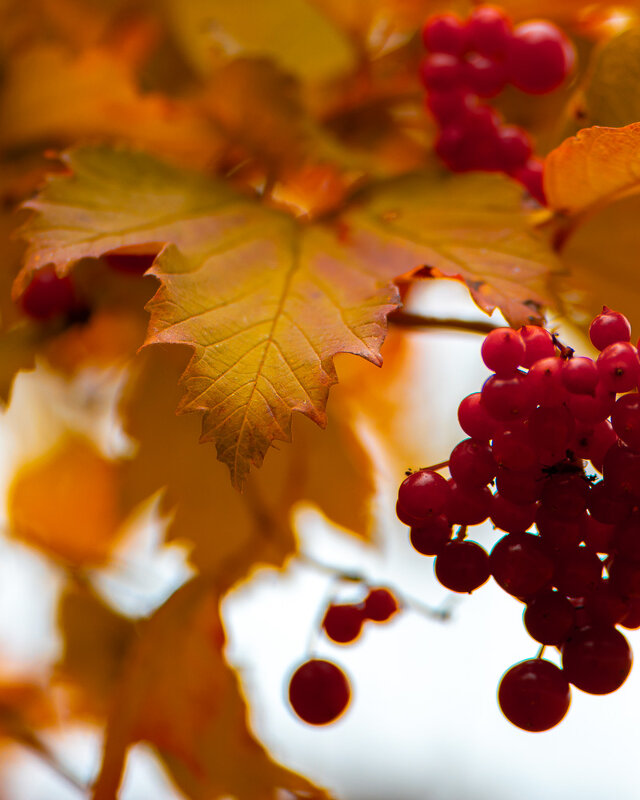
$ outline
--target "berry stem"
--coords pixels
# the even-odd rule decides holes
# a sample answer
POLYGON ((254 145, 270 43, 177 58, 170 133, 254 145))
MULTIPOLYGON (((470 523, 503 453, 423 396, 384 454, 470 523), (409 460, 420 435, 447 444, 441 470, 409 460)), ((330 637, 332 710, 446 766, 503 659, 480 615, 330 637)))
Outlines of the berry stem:
POLYGON ((545 650, 546 645, 542 644, 539 649, 535 657, 537 659, 541 659, 545 650))
POLYGON ((467 529, 467 525, 460 525, 455 535, 455 540, 464 540, 466 537, 467 529))
MULTIPOLYGON (((336 581, 344 581, 359 582, 368 588, 373 585, 359 573, 346 572, 339 568, 317 560, 308 554, 300 552, 298 558, 318 570, 332 575, 334 579, 325 593, 320 605, 319 620, 312 630, 309 642, 308 653, 313 653, 315 638, 322 630, 322 621, 326 606, 335 599, 335 593, 333 587, 336 581)), ((459 598, 454 597, 439 607, 431 607, 399 590, 394 586, 386 584, 387 588, 393 593, 398 600, 400 607, 410 607, 427 618, 445 622, 451 618, 453 607, 459 598)))
POLYGON ((422 329, 433 328, 458 330, 485 335, 500 326, 490 322, 467 320, 456 318, 452 318, 432 317, 405 311, 401 309, 389 314, 388 319, 389 323, 397 327, 422 329))
POLYGON ((558 349, 560 353, 560 357, 567 360, 572 358, 574 353, 574 349, 568 346, 563 344, 555 333, 552 333, 552 339, 554 344, 558 349))

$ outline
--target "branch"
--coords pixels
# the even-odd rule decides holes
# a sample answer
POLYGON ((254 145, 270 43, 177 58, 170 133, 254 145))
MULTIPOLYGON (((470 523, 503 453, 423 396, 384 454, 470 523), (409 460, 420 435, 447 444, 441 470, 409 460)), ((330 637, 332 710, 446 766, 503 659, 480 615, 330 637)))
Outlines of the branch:
POLYGON ((388 315, 388 322, 394 326, 404 328, 425 329, 432 328, 457 330, 485 335, 495 329, 503 326, 490 322, 426 316, 401 310, 397 310, 388 315))

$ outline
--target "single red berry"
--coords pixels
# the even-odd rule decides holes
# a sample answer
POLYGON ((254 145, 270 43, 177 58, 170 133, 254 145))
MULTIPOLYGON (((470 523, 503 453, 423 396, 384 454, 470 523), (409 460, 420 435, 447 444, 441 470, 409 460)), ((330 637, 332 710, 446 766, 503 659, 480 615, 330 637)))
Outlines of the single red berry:
POLYGON ((435 515, 411 527, 410 532, 410 542, 416 551, 423 555, 431 556, 435 556, 446 543, 451 539, 452 533, 452 526, 448 519, 443 513, 439 515, 435 515))
POLYGON ((498 688, 498 699, 501 710, 508 720, 521 729, 532 732, 538 732, 550 729, 559 723, 567 713, 570 703, 571 697, 569 684, 562 672, 556 665, 542 659, 529 659, 516 664, 503 675, 498 688))
POLYGON ((58 277, 53 266, 47 266, 35 272, 20 299, 21 308, 25 314, 35 320, 44 321, 71 311, 76 304, 76 295, 72 279, 68 276, 58 277))
POLYGON ((331 604, 327 609, 322 624, 327 636, 335 642, 343 644, 351 643, 357 639, 361 631, 362 625, 364 621, 364 617, 362 609, 356 605, 346 604, 335 605, 331 604))
POLYGON ((398 611, 398 604, 396 599, 392 593, 386 588, 376 588, 370 590, 364 602, 364 615, 367 619, 378 622, 385 622, 394 614, 398 611))
POLYGON ((335 663, 319 659, 311 659, 298 667, 291 676, 289 684, 289 699, 292 709, 304 722, 314 725, 322 725, 334 722, 346 710, 351 698, 351 687, 346 675, 335 663))
POLYGON ((525 344, 526 352, 523 362, 523 366, 530 369, 536 362, 542 359, 555 356, 556 351, 552 336, 550 332, 543 328, 538 326, 529 325, 521 327, 519 332, 525 344))
POLYGON ((509 43, 507 57, 507 69, 510 82, 522 91, 532 94, 543 94, 552 91, 560 86, 572 70, 575 59, 575 52, 571 43, 562 31, 550 22, 534 20, 516 25, 509 43))
POLYGON ((589 336, 593 344, 598 350, 602 350, 609 345, 618 342, 626 342, 630 341, 631 335, 631 326, 628 319, 620 312, 613 311, 604 305, 602 312, 595 317, 591 323, 589 330, 589 336))
POLYGON ((445 545, 437 556, 434 564, 435 574, 440 584, 452 591, 464 593, 470 593, 485 583, 490 575, 488 553, 478 544, 468 540, 454 540, 445 545))
POLYGON ((466 24, 453 13, 442 13, 430 17, 423 26, 422 37, 425 48, 434 53, 443 53, 458 56, 463 54, 468 45, 468 33, 466 24))
POLYGON ((606 694, 617 690, 625 681, 630 671, 632 663, 632 652, 624 636, 615 628, 611 626, 597 625, 574 631, 562 648, 563 671, 568 681, 583 691, 593 694, 606 694))
POLYGON ((495 59, 501 59, 505 57, 512 34, 512 26, 508 15, 500 9, 492 6, 480 6, 472 10, 467 23, 468 29, 469 47, 484 56, 495 59))
POLYGON ((401 514, 405 512, 409 520, 408 524, 413 524, 413 520, 420 520, 442 513, 448 501, 450 490, 446 479, 433 470, 424 469, 416 472, 405 478, 398 490, 398 505, 397 509, 401 520, 405 521, 401 514))
POLYGON ((465 62, 464 77, 464 84, 481 98, 493 98, 503 90, 507 82, 506 70, 503 64, 478 53, 468 55, 465 62))

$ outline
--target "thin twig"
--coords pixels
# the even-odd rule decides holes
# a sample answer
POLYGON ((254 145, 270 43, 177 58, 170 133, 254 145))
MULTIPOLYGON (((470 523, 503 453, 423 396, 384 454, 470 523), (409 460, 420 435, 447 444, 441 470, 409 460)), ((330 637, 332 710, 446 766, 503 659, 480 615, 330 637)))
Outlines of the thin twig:
POLYGON ((42 760, 46 764, 62 779, 67 783, 74 787, 86 797, 89 793, 90 787, 82 781, 69 770, 67 766, 60 762, 58 758, 48 746, 37 734, 32 731, 25 731, 20 735, 16 736, 16 741, 42 760))
POLYGON ((388 315, 388 320, 390 324, 397 327, 419 329, 427 329, 431 328, 456 330, 484 335, 501 326, 492 322, 477 321, 452 318, 431 317, 402 310, 397 310, 388 315))

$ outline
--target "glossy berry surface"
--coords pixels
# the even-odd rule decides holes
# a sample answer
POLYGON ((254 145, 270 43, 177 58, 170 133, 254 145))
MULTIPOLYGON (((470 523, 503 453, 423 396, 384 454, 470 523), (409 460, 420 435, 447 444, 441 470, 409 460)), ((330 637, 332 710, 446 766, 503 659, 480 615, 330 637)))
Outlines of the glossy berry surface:
POLYGON ((485 550, 475 542, 464 540, 454 540, 446 545, 437 556, 435 563, 435 573, 438 580, 441 584, 452 591, 467 593, 474 591, 486 582, 490 576, 489 559, 485 550))
POLYGON ((519 89, 530 94, 542 94, 550 92, 559 87, 567 77, 573 67, 575 55, 572 45, 562 31, 551 23, 537 20, 523 23, 515 27, 509 43, 507 58, 507 71, 510 82, 519 89))
POLYGON ((360 634, 364 620, 363 610, 355 605, 346 604, 334 605, 333 604, 328 607, 323 620, 322 625, 328 637, 338 643, 345 644, 353 642, 360 634))
POLYGON ((571 697, 569 684, 560 669, 550 662, 540 659, 529 659, 516 664, 503 675, 498 690, 498 700, 501 710, 508 720, 521 729, 532 732, 545 731, 557 725, 565 716, 569 708, 571 697))
POLYGON ((624 636, 616 628, 602 625, 585 628, 575 631, 562 648, 563 671, 569 681, 578 688, 592 694, 605 694, 615 691, 624 683, 630 671, 632 663, 632 655, 631 650, 624 636))
POLYGON ((312 659, 299 666, 292 675, 289 684, 289 701, 292 708, 299 718, 308 724, 321 725, 332 723, 346 710, 351 697, 351 689, 346 674, 334 663, 319 659, 312 659))

